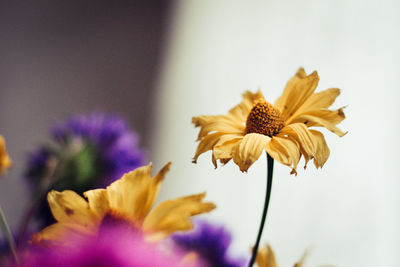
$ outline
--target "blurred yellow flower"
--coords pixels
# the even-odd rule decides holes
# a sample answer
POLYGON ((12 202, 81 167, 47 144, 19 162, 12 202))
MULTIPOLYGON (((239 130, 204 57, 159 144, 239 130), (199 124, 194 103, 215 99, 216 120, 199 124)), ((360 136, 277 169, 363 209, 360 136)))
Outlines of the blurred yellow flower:
POLYGON ((84 195, 87 201, 76 193, 69 190, 61 192, 51 191, 47 198, 52 213, 57 222, 34 235, 32 242, 37 243, 51 241, 62 241, 66 236, 97 235, 101 225, 105 223, 121 223, 130 225, 137 229, 141 229, 146 235, 147 240, 152 241, 160 240, 177 231, 188 230, 192 228, 191 216, 211 211, 216 207, 212 202, 203 202, 206 193, 192 195, 163 202, 153 209, 152 208, 160 189, 161 183, 169 169, 171 163, 167 163, 153 178, 151 174, 152 165, 141 167, 126 174, 121 178, 110 185, 105 189, 98 189, 86 191, 84 195))
MULTIPOLYGON (((277 267, 279 266, 276 261, 275 256, 273 251, 269 245, 265 245, 261 250, 260 248, 257 254, 256 263, 258 267, 277 267)), ((294 265, 294 267, 303 267, 308 254, 307 250, 298 261, 294 265)), ((320 267, 334 267, 331 265, 324 265, 320 267)))
POLYGON ((4 174, 7 169, 12 165, 12 162, 9 156, 7 151, 4 137, 1 134, 0 136, 0 175, 4 174))
MULTIPOLYGON (((257 256, 256 259, 256 263, 258 266, 259 267, 276 267, 278 266, 276 262, 275 256, 273 251, 269 245, 267 245, 262 248, 258 250, 257 256)), ((300 267, 302 265, 298 266, 300 267)))
POLYGON ((273 158, 279 162, 292 168, 292 173, 297 174, 296 169, 302 154, 307 164, 310 159, 314 159, 314 163, 317 168, 322 167, 328 158, 330 151, 321 132, 312 129, 308 127, 324 127, 341 137, 345 135, 336 125, 345 119, 343 107, 336 110, 328 109, 340 93, 339 89, 333 88, 314 93, 319 81, 319 77, 316 71, 307 76, 303 68, 300 68, 295 75, 287 83, 283 93, 273 105, 267 102, 261 92, 254 93, 247 91, 243 94, 243 101, 229 111, 228 115, 201 116, 193 117, 192 121, 195 126, 201 128, 198 137, 199 144, 193 160, 195 164, 200 154, 212 149, 212 162, 216 168, 218 159, 223 165, 232 159, 239 167, 241 171, 246 171, 260 156, 264 149, 273 158))

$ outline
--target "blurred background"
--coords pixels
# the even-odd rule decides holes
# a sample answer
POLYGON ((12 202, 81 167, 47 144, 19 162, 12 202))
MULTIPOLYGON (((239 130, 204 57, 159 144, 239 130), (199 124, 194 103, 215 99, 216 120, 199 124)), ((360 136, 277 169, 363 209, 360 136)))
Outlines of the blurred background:
POLYGON ((246 255, 256 238, 265 192, 266 161, 262 156, 245 175, 232 162, 214 171, 210 153, 200 156, 197 165, 190 163, 197 145, 195 141, 198 131, 191 124, 191 117, 197 115, 224 114, 241 100, 241 93, 246 89, 254 91, 260 88, 270 103, 279 97, 287 80, 302 66, 309 72, 317 69, 321 79, 317 90, 337 87, 343 90, 333 107, 348 106, 345 110, 347 118, 339 127, 349 133, 342 139, 325 130, 325 136, 332 153, 323 170, 316 170, 311 163, 295 177, 289 175, 290 169, 276 162, 271 202, 262 242, 271 244, 281 266, 291 266, 307 248, 310 252, 306 266, 316 266, 329 263, 338 266, 400 266, 400 230, 400 167, 397 162, 400 143, 398 137, 400 46, 400 2, 392 0, 376 1, 347 0, 323 1, 194 1, 43 1, 20 3, 5 0, 0 3, 0 133, 4 135, 15 166, 0 182, 0 202, 12 226, 16 226, 27 202, 28 189, 22 177, 28 153, 47 138, 47 129, 51 124, 72 114, 97 110, 110 111, 124 116, 141 138, 141 145, 156 170, 168 161, 174 162, 162 189, 160 200, 207 190, 207 199, 216 202, 218 209, 206 218, 226 225, 234 235, 233 252, 246 255))

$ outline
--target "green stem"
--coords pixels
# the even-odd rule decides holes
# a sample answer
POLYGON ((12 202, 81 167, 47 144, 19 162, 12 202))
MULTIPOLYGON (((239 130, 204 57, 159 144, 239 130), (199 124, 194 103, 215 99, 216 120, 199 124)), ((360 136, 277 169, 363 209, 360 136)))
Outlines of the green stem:
POLYGON ((266 194, 265 199, 264 208, 260 224, 259 230, 256 241, 250 261, 248 267, 252 267, 256 259, 260 241, 265 223, 268 210, 269 203, 271 194, 272 185, 273 171, 273 167, 274 161, 272 157, 266 153, 267 155, 267 177, 266 194))
POLYGON ((80 152, 84 149, 84 144, 80 141, 76 141, 72 140, 66 148, 60 147, 58 149, 57 145, 52 146, 56 154, 49 157, 46 164, 46 172, 42 178, 41 178, 40 182, 31 198, 30 204, 27 209, 24 216, 21 221, 19 227, 19 236, 17 242, 18 247, 20 247, 25 239, 28 231, 29 226, 43 198, 51 187, 58 182, 61 178, 61 174, 68 165, 71 160, 80 152))
POLYGON ((0 205, 0 222, 1 228, 5 237, 6 237, 8 244, 13 256, 15 261, 18 266, 19 263, 18 256, 17 256, 15 243, 9 227, 3 211, 0 205))
POLYGON ((54 157, 50 157, 47 163, 46 167, 47 171, 31 198, 30 205, 24 215, 20 223, 19 228, 18 234, 19 234, 17 242, 19 248, 26 237, 28 228, 32 220, 34 215, 40 204, 44 196, 52 184, 54 183, 56 171, 58 166, 58 160, 54 157))

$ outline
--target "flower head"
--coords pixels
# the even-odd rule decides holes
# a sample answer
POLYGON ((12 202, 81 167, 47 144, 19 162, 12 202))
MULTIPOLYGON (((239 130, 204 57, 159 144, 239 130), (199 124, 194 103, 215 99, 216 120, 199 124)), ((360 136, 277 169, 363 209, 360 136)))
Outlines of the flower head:
MULTIPOLYGON (((74 190, 80 194, 90 189, 98 187, 104 187, 127 172, 144 164, 144 153, 138 146, 138 137, 128 126, 126 122, 119 116, 97 112, 72 116, 65 121, 52 126, 48 142, 29 156, 26 177, 33 190, 40 188, 47 188, 50 183, 50 189, 61 191, 67 189, 74 190)), ((46 226, 54 222, 44 196, 36 215, 42 226, 46 226)))
POLYGON ((201 116, 193 117, 192 121, 195 126, 201 128, 198 137, 199 144, 193 160, 195 163, 200 154, 212 149, 212 162, 216 168, 218 159, 224 165, 232 159, 239 167, 241 171, 246 171, 260 156, 264 149, 274 159, 292 168, 292 173, 297 173, 296 169, 301 156, 304 156, 306 164, 309 160, 314 159, 314 163, 317 168, 322 167, 328 158, 330 152, 322 133, 309 127, 323 127, 340 136, 346 135, 336 126, 345 118, 343 107, 336 110, 328 109, 340 93, 340 89, 334 88, 315 93, 319 78, 317 72, 307 75, 301 67, 296 74, 288 82, 283 93, 273 105, 267 102, 261 92, 254 93, 247 91, 243 94, 243 101, 229 111, 228 115, 201 116))
POLYGON ((177 234, 172 237, 174 241, 180 248, 189 253, 195 253, 201 262, 206 267, 240 267, 245 266, 245 258, 233 258, 229 255, 228 250, 231 240, 231 235, 224 227, 215 225, 205 222, 199 222, 196 224, 196 228, 193 232, 182 234, 177 234))
POLYGON ((46 172, 47 162, 52 158, 56 158, 61 164, 66 165, 65 172, 60 175, 64 177, 59 178, 59 182, 52 187, 57 190, 70 189, 82 192, 87 190, 96 186, 104 186, 115 180, 125 173, 144 164, 144 152, 138 148, 138 139, 135 133, 129 128, 127 124, 121 117, 104 113, 92 113, 87 115, 78 115, 72 116, 66 121, 54 125, 51 130, 51 138, 47 144, 41 147, 35 152, 31 154, 28 164, 27 177, 35 186, 40 182, 46 172))
POLYGON ((128 267, 146 267, 161 266, 165 267, 188 266, 190 265, 180 265, 183 256, 173 251, 165 251, 154 244, 147 243, 140 234, 125 227, 104 227, 100 235, 95 237, 85 236, 84 238, 76 239, 67 236, 64 241, 73 244, 73 246, 67 247, 36 247, 26 254, 19 266, 24 267, 32 267, 36 266, 45 267, 51 267, 55 266, 62 267, 67 267, 71 266, 78 267, 94 266, 99 267, 103 266, 128 267))
POLYGON ((124 175, 105 189, 88 190, 84 194, 86 200, 73 191, 67 190, 62 192, 52 191, 48 194, 48 202, 52 213, 57 222, 33 236, 34 243, 46 243, 46 241, 62 241, 66 235, 72 236, 89 235, 96 236, 104 224, 128 225, 133 228, 145 233, 148 240, 160 240, 177 231, 188 230, 192 228, 191 216, 211 211, 216 207, 213 203, 203 201, 205 193, 188 196, 162 202, 156 207, 152 209, 164 178, 170 166, 168 162, 153 178, 151 174, 151 164, 139 168, 124 175))
POLYGON ((4 174, 8 168, 12 165, 12 162, 9 156, 8 152, 6 148, 6 145, 4 137, 1 134, 0 136, 0 175, 4 174))

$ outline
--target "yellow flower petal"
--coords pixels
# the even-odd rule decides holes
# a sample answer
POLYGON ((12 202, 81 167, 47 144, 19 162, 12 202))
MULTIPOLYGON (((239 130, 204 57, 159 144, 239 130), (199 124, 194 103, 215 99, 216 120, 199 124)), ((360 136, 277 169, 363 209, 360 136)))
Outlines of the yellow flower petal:
MULTIPOLYGON (((341 108, 335 110, 323 109, 312 111, 305 113, 316 117, 319 117, 331 123, 332 124, 336 125, 340 123, 345 119, 345 115, 343 111, 345 107, 341 107, 341 108)), ((312 123, 312 122, 308 123, 307 124, 307 125, 314 126, 312 123)))
MULTIPOLYGON (((257 266, 260 267, 277 267, 278 265, 276 261, 275 256, 273 251, 269 245, 267 245, 258 250, 256 261, 257 266)), ((294 267, 302 267, 308 255, 309 254, 306 250, 298 262, 294 264, 294 267)))
POLYGON ((146 216, 148 214, 150 210, 153 206, 158 196, 161 186, 161 184, 165 177, 168 172, 169 172, 172 162, 169 162, 163 166, 154 177, 152 180, 152 188, 147 198, 147 202, 146 204, 148 208, 146 212, 146 216))
POLYGON ((330 88, 317 93, 312 94, 297 111, 293 116, 294 117, 298 114, 312 110, 317 110, 330 107, 334 102, 336 98, 340 95, 340 89, 336 88, 330 88))
POLYGON ((63 238, 68 234, 68 230, 63 224, 59 223, 56 223, 49 226, 44 229, 39 233, 33 234, 32 237, 31 242, 35 244, 44 243, 42 242, 49 241, 55 241, 62 242, 63 238))
POLYGON ((299 145, 300 145, 301 153, 305 156, 306 165, 308 161, 313 158, 316 153, 316 149, 317 144, 314 138, 314 136, 303 123, 295 123, 287 126, 282 129, 279 135, 279 136, 287 134, 295 140, 296 140, 299 145))
POLYGON ((307 162, 316 157, 315 164, 322 167, 329 155, 329 151, 323 138, 318 134, 314 134, 308 128, 313 126, 324 127, 340 136, 345 134, 337 126, 345 117, 342 108, 335 110, 328 110, 329 106, 333 104, 340 92, 338 88, 332 88, 316 93, 314 93, 319 81, 319 77, 316 70, 308 76, 302 67, 288 82, 281 97, 272 105, 267 102, 261 92, 253 93, 246 91, 243 95, 243 101, 230 110, 227 115, 207 116, 194 117, 192 121, 196 126, 201 128, 198 136, 200 141, 195 154, 194 161, 195 163, 199 155, 212 149, 212 162, 216 168, 218 159, 223 165, 232 158, 242 171, 246 171, 257 160, 264 149, 274 158, 284 164, 292 167, 292 173, 296 173, 296 167, 302 154, 307 162), (271 138, 276 138, 275 142, 269 142, 271 138))
POLYGON ((90 190, 83 193, 84 195, 88 200, 88 204, 90 209, 93 213, 96 217, 97 216, 98 220, 101 220, 108 211, 109 211, 110 207, 108 200, 107 190, 103 189, 93 189, 95 190, 90 190))
POLYGON ((314 163, 319 166, 323 165, 329 155, 329 151, 323 138, 318 134, 313 134, 308 128, 313 126, 324 127, 340 136, 345 134, 336 125, 345 118, 342 108, 335 110, 328 110, 329 106, 333 104, 340 92, 338 88, 332 88, 316 93, 314 93, 319 81, 319 77, 316 70, 308 76, 302 67, 288 82, 282 94, 273 106, 267 102, 261 92, 253 93, 246 91, 243 95, 243 101, 230 110, 228 115, 206 116, 194 117, 192 121, 196 127, 201 127, 199 134, 199 144, 194 159, 195 163, 198 156, 208 150, 212 150, 212 162, 217 168, 217 160, 224 164, 232 158, 242 171, 246 171, 260 155, 264 148, 269 154, 279 162, 292 167, 292 173, 296 173, 296 167, 301 156, 304 156, 306 163, 313 158, 317 158, 314 163), (255 138, 252 134, 258 134, 264 136, 255 138), (270 138, 277 139, 269 143, 270 138))
POLYGON ((171 163, 167 163, 153 178, 151 174, 151 164, 128 173, 105 189, 88 190, 84 194, 88 201, 72 191, 57 192, 53 191, 48 194, 48 200, 52 213, 58 222, 34 236, 34 241, 60 241, 67 234, 81 233, 79 235, 96 235, 105 219, 115 219, 119 222, 148 231, 149 236, 145 239, 165 237, 175 231, 191 229, 192 225, 190 217, 194 215, 210 211, 216 207, 213 203, 203 201, 205 193, 172 200, 164 202, 151 212, 150 211, 160 190, 161 183, 169 170, 171 163))
POLYGON ((296 141, 291 138, 282 136, 274 136, 270 142, 266 144, 266 149, 268 153, 271 157, 279 162, 292 168, 291 174, 297 174, 296 169, 301 156, 300 151, 300 146, 296 141))
POLYGON ((233 160, 239 167, 242 172, 247 171, 250 166, 258 159, 265 148, 267 144, 271 139, 270 137, 263 135, 255 133, 251 133, 246 135, 241 142, 237 143, 234 149, 233 160))
POLYGON ((152 179, 151 172, 151 163, 147 166, 139 168, 126 174, 121 178, 106 188, 111 209, 119 211, 129 217, 134 222, 136 221, 141 222, 151 209, 158 194, 160 184, 169 168, 170 162, 164 166, 164 168, 158 176, 158 179, 152 179))
MULTIPOLYGON (((194 157, 192 161, 194 163, 196 163, 199 156, 204 153, 208 151, 208 150, 212 150, 215 144, 219 141, 220 137, 224 135, 225 134, 221 133, 217 132, 217 133, 210 134, 204 137, 200 142, 196 150, 196 152, 194 157)), ((217 163, 213 161, 215 167, 217 167, 216 164, 217 163)))
POLYGON ((218 142, 217 142, 213 148, 213 153, 216 159, 223 159, 232 158, 233 156, 233 149, 239 141, 243 139, 243 136, 239 135, 224 135, 220 137, 218 142))
POLYGON ((224 165, 228 163, 232 158, 223 158, 219 159, 222 164, 224 165))
POLYGON ((74 224, 82 226, 84 228, 93 226, 93 220, 95 216, 89 207, 88 203, 80 196, 76 193, 70 190, 66 190, 62 192, 58 192, 53 190, 54 191, 49 192, 47 198, 50 208, 53 215, 56 220, 65 224, 74 224))
POLYGON ((192 123, 197 127, 201 127, 198 137, 198 140, 201 140, 205 136, 211 132, 217 132, 231 134, 231 133, 236 134, 244 134, 245 127, 243 123, 236 120, 233 116, 229 115, 217 115, 215 116, 200 116, 192 118, 192 123))
POLYGON ((12 166, 12 162, 8 154, 4 137, 1 134, 0 137, 0 175, 4 174, 7 169, 12 166))
POLYGON ((290 118, 305 102, 314 92, 317 86, 319 81, 319 77, 316 71, 307 76, 303 68, 300 68, 295 75, 287 83, 283 93, 279 99, 275 102, 274 106, 281 112, 281 116, 286 120, 290 119, 290 118))
POLYGON ((324 136, 321 132, 314 130, 310 130, 314 137, 313 137, 317 145, 316 146, 316 151, 314 157, 314 165, 318 168, 322 167, 325 163, 329 157, 330 152, 329 148, 326 143, 324 136))
MULTIPOLYGON (((297 263, 295 263, 294 267, 303 267, 304 265, 304 263, 308 255, 308 253, 309 252, 305 251, 300 259, 297 263)), ((326 267, 327 267, 329 266, 324 266, 326 267)), ((322 267, 323 267, 323 266, 319 266, 322 267)))
POLYGON ((263 95, 259 89, 256 94, 249 91, 247 91, 242 95, 243 99, 241 103, 237 105, 229 111, 229 114, 233 115, 237 120, 244 122, 246 122, 247 117, 250 111, 253 107, 257 101, 264 100, 265 102, 265 99, 263 95))
POLYGON ((330 152, 323 135, 321 132, 314 130, 310 130, 302 123, 294 123, 284 128, 279 135, 288 135, 295 139, 300 146, 301 152, 305 158, 305 168, 308 161, 314 158, 314 165, 318 168, 323 166, 329 156, 330 152))
POLYGON ((69 245, 65 241, 65 239, 77 241, 82 238, 89 235, 94 235, 95 233, 87 228, 77 228, 76 225, 71 225, 60 223, 55 223, 45 228, 39 233, 33 234, 31 240, 32 244, 39 244, 43 246, 52 245, 56 242, 63 245, 69 245))
POLYGON ((276 267, 278 266, 276 261, 275 256, 273 251, 269 245, 267 245, 262 248, 260 248, 257 254, 256 261, 256 265, 257 263, 258 267, 276 267))
POLYGON ((324 127, 329 130, 341 137, 347 134, 339 129, 336 125, 345 119, 345 115, 342 108, 336 110, 321 109, 321 110, 310 111, 306 113, 301 114, 293 118, 292 123, 303 123, 307 125, 307 127, 314 127, 312 126, 320 127, 324 127))
POLYGON ((211 211, 217 206, 210 202, 203 202, 203 198, 205 197, 205 193, 201 194, 193 195, 172 200, 168 200, 163 202, 150 212, 150 213, 145 219, 143 223, 143 230, 150 232, 156 232, 158 237, 161 238, 165 237, 172 233, 177 231, 188 230, 193 227, 190 217, 199 214, 211 211))

